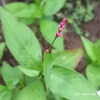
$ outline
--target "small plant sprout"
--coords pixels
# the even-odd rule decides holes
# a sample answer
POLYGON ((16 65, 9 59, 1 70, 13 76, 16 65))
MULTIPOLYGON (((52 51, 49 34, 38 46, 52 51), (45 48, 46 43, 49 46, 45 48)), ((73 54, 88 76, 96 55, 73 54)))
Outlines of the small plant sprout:
POLYGON ((61 36, 61 32, 63 29, 65 25, 66 19, 67 18, 64 18, 59 25, 58 30, 56 33, 55 37, 49 48, 50 49, 46 49, 46 53, 49 53, 54 42, 55 42, 56 38, 60 37, 61 36))

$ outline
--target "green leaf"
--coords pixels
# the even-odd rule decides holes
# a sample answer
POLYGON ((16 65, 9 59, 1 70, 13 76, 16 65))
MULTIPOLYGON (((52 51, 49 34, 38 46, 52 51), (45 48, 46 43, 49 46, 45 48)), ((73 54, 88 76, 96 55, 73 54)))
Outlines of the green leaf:
POLYGON ((12 90, 12 96, 10 100, 16 100, 16 98, 20 91, 18 88, 16 88, 12 90))
POLYGON ((77 22, 76 24, 74 20, 71 24, 73 29, 76 34, 81 35, 82 35, 82 31, 80 27, 79 29, 79 25, 78 27, 77 22))
POLYGON ((7 92, 6 90, 1 92, 0 93, 0 100, 11 100, 11 98, 12 92, 8 90, 7 92))
POLYGON ((90 85, 89 83, 83 76, 72 70, 58 66, 54 66, 52 69, 52 74, 51 72, 49 87, 52 92, 67 99, 72 100, 99 100, 100 98, 97 96, 96 91, 93 87, 92 89, 91 83, 90 85), (95 95, 92 94, 94 93, 95 95))
POLYGON ((66 99, 65 99, 57 95, 55 95, 55 100, 68 100, 66 99))
POLYGON ((24 81, 25 85, 26 85, 33 82, 37 80, 37 77, 32 77, 25 75, 24 78, 25 78, 24 81))
POLYGON ((19 23, 20 22, 23 22, 24 24, 29 25, 35 22, 35 19, 33 18, 18 18, 19 23))
POLYGON ((34 34, 27 26, 22 23, 17 22, 15 18, 10 14, 2 8, 0 6, 1 20, 2 24, 5 38, 7 46, 12 54, 18 62, 19 64, 26 65, 33 67, 35 67, 39 65, 40 65, 42 57, 41 49, 39 43, 34 34))
POLYGON ((47 96, 47 100, 68 100, 66 99, 65 99, 55 94, 53 94, 49 89, 46 93, 47 96))
POLYGON ((84 21, 87 22, 91 21, 94 17, 94 14, 91 12, 87 13, 86 14, 84 17, 84 21))
POLYGON ((26 8, 27 8, 27 4, 26 4, 22 2, 16 2, 12 3, 9 3, 5 5, 5 8, 12 13, 14 13, 14 14, 26 8))
POLYGON ((23 65, 18 65, 20 66, 17 66, 23 73, 31 77, 34 77, 39 75, 39 70, 34 69, 23 65))
POLYGON ((5 86, 1 85, 0 86, 0 92, 5 89, 5 86))
POLYGON ((29 4, 28 6, 27 4, 27 8, 25 8, 22 10, 16 13, 15 12, 15 16, 21 18, 19 17, 26 18, 41 18, 41 14, 40 9, 37 5, 33 4, 29 4))
POLYGON ((87 54, 92 61, 94 62, 98 60, 100 60, 100 55, 99 54, 100 48, 98 47, 90 41, 83 37, 81 37, 83 44, 87 53, 87 54))
POLYGON ((72 50, 67 50, 62 52, 52 53, 54 65, 58 65, 63 67, 72 69, 75 68, 83 56, 83 51, 81 47, 80 49, 72 50), (73 64, 72 62, 73 60, 73 64))
POLYGON ((54 18, 53 14, 52 16, 45 16, 41 19, 48 20, 53 20, 54 18))
MULTIPOLYGON (((0 90, 0 100, 11 100, 12 91, 8 89, 6 88, 8 87, 3 87, 5 88, 1 90, 3 91, 0 90)), ((1 89, 1 85, 0 87, 1 89)))
POLYGON ((96 41, 95 44, 97 46, 100 48, 100 39, 96 41))
POLYGON ((48 86, 50 78, 51 70, 53 66, 53 59, 51 54, 47 54, 45 51, 44 56, 44 63, 43 61, 44 74, 45 81, 47 84, 46 85, 48 89, 48 86))
MULTIPOLYGON (((58 24, 56 22, 48 20, 41 20, 40 23, 40 30, 43 36, 48 43, 51 44, 55 37, 56 33, 58 29, 58 24)), ((57 38, 57 39, 54 43, 53 45, 57 50, 62 51, 64 50, 63 37, 61 37, 57 38)), ((62 34, 62 36, 63 36, 63 35, 62 34)))
POLYGON ((3 65, 1 69, 1 74, 3 78, 3 79, 7 85, 11 84, 12 86, 11 87, 15 86, 17 83, 22 83, 24 78, 23 75, 17 67, 12 67, 9 65, 5 63, 3 63, 3 65))
POLYGON ((0 60, 2 58, 4 49, 5 47, 5 43, 0 43, 0 60))
POLYGON ((48 89, 48 87, 49 82, 50 78, 51 70, 54 64, 55 65, 59 65, 63 67, 72 69, 75 68, 78 63, 82 57, 83 55, 83 50, 81 49, 75 49, 77 50, 69 51, 59 52, 50 54, 44 53, 44 60, 43 64, 44 68, 44 73, 45 81, 47 84, 46 85, 48 89), (73 60, 73 64, 72 62, 73 60))
POLYGON ((15 100, 46 100, 45 95, 44 88, 40 81, 36 81, 36 82, 28 84, 25 88, 21 90, 21 91, 17 97, 17 99, 15 100))
MULTIPOLYGON (((35 4, 34 3, 28 4, 27 4, 20 2, 14 2, 16 3, 12 3, 5 5, 5 8, 15 16, 22 19, 23 20, 24 19, 25 21, 25 17, 28 22, 28 19, 33 18, 31 19, 35 18, 41 18, 42 12, 41 8, 35 4)), ((31 20, 31 21, 32 21, 33 20, 31 20)))
POLYGON ((54 14, 60 10, 64 5, 66 1, 67 0, 58 0, 60 1, 56 0, 45 0, 44 13, 46 16, 49 16, 54 14))
POLYGON ((97 91, 100 86, 100 65, 93 64, 89 64, 86 69, 86 74, 87 78, 92 85, 97 91))
POLYGON ((16 2, 14 3, 10 3, 6 5, 5 6, 6 9, 15 16, 18 17, 18 20, 26 24, 32 24, 34 22, 35 18, 41 18, 42 14, 41 9, 40 7, 32 3, 27 5, 27 4, 20 2, 16 2))

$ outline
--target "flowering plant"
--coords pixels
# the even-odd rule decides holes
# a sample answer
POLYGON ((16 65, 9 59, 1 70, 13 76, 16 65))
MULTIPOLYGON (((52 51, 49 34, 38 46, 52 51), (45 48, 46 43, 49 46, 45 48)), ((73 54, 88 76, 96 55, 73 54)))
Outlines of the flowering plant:
POLYGON ((66 19, 65 17, 59 25, 58 31, 57 31, 54 39, 52 43, 49 48, 49 49, 46 50, 46 53, 49 53, 52 46, 56 39, 56 38, 61 37, 61 32, 63 29, 65 25, 66 19))
MULTIPOLYGON (((97 94, 97 90, 100 86, 99 82, 100 78, 98 77, 100 68, 98 67, 100 64, 100 57, 99 53, 100 49, 100 45, 98 45, 98 42, 94 44, 90 42, 90 41, 83 37, 81 37, 83 43, 86 50, 88 65, 86 72, 86 73, 88 80, 82 75, 74 70, 77 65, 84 54, 84 50, 85 49, 81 48, 74 50, 57 51, 53 52, 50 53, 51 47, 52 45, 58 37, 61 38, 61 33, 60 33, 64 27, 66 20, 66 18, 63 19, 59 26, 58 31, 55 35, 55 38, 51 45, 49 49, 46 50, 42 56, 40 45, 36 37, 33 33, 31 29, 24 24, 20 22, 11 14, 4 9, 4 8, 0 7, 0 16, 2 24, 2 29, 4 34, 5 42, 5 43, 0 44, 0 59, 2 58, 3 52, 5 46, 5 44, 15 59, 18 63, 18 65, 14 67, 13 67, 8 63, 4 61, 0 70, 1 75, 5 84, 4 85, 0 85, 0 100, 54 100, 68 100, 66 99, 73 100, 98 100, 100 99, 97 94), (98 82, 94 81, 97 77, 98 78, 98 82), (95 72, 98 72, 95 76, 94 75, 95 72), (93 80, 91 77, 92 75, 94 78, 93 80), (89 95, 82 95, 86 93, 89 95), (91 70, 94 69, 96 70, 91 70)), ((47 35, 51 35, 53 34, 49 34, 47 35)))
MULTIPOLYGON (((54 17, 53 15, 61 9, 64 5, 66 1, 67 0, 59 0, 59 3, 58 0, 31 0, 33 2, 29 3, 17 2, 9 3, 4 5, 4 8, 16 17, 18 21, 23 23, 29 26, 34 33, 35 34, 38 36, 39 35, 41 35, 47 42, 47 43, 51 44, 52 41, 55 35, 56 30, 58 26, 58 23, 54 21, 53 22, 54 17), (55 6, 54 8, 56 2, 57 4, 56 8, 55 6), (53 35, 47 35, 51 33, 53 35)), ((51 45, 59 51, 65 50, 64 49, 63 39, 62 36, 59 40, 58 38, 54 45, 51 45), (59 46, 57 45, 59 42, 59 46)))

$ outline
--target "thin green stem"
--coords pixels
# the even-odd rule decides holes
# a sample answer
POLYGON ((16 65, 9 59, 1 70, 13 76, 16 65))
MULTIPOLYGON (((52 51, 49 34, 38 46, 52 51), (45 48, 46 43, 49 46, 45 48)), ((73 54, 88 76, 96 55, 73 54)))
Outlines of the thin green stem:
POLYGON ((50 51, 52 46, 56 39, 56 37, 55 37, 48 50, 50 51))

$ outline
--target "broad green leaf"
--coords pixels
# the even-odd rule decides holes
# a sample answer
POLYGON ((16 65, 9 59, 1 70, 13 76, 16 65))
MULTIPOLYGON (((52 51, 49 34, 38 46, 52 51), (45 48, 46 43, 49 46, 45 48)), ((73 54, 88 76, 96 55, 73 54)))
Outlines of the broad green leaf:
POLYGON ((2 91, 0 89, 0 100, 11 100, 12 91, 8 89, 7 88, 6 86, 2 91))
POLYGON ((3 63, 3 65, 1 69, 1 74, 3 78, 3 79, 7 85, 11 84, 12 86, 11 87, 15 86, 17 83, 22 83, 24 78, 23 75, 18 68, 14 67, 12 67, 9 65, 5 63, 3 63))
POLYGON ((54 16, 53 15, 51 16, 45 16, 41 19, 49 20, 53 20, 54 16))
POLYGON ((29 4, 25 4, 21 2, 15 2, 17 3, 12 3, 5 5, 5 7, 6 9, 17 17, 20 18, 40 18, 41 16, 41 8, 40 7, 33 3, 29 4))
MULTIPOLYGON (((40 30, 43 36, 48 43, 51 44, 55 37, 56 33, 58 29, 58 24, 56 22, 48 20, 41 20, 40 23, 40 30)), ((54 47, 59 51, 60 51, 64 50, 63 37, 59 37, 60 38, 57 38, 53 45, 53 47, 54 47)), ((63 36, 63 32, 62 35, 63 36)))
POLYGON ((15 16, 19 19, 18 20, 26 24, 32 24, 34 22, 35 18, 40 18, 42 16, 42 12, 40 7, 32 3, 31 4, 27 4, 20 2, 16 2, 14 3, 10 3, 5 5, 5 8, 15 16))
POLYGON ((96 44, 100 49, 100 40, 98 40, 95 42, 95 46, 96 44))
POLYGON ((17 22, 15 18, 10 14, 2 8, 0 6, 1 20, 4 33, 5 39, 7 46, 12 54, 18 62, 18 63, 24 65, 22 64, 27 65, 33 67, 35 67, 39 65, 41 61, 42 57, 41 49, 39 43, 34 34, 27 26, 22 23, 17 22))
POLYGON ((54 66, 52 69, 50 79, 49 87, 52 92, 67 99, 72 100, 100 100, 100 98, 97 96, 96 91, 83 76, 76 72, 72 70, 58 66, 54 66))
POLYGON ((55 95, 55 100, 68 100, 66 99, 65 99, 57 95, 55 95))
POLYGON ((87 66, 86 70, 86 74, 87 78, 96 90, 98 90, 98 89, 100 86, 100 65, 95 64, 91 64, 87 66))
POLYGON ((34 0, 34 1, 36 5, 40 5, 41 4, 41 0, 34 0))
POLYGON ((4 49, 5 47, 5 43, 0 43, 0 60, 2 58, 4 49))
POLYGON ((24 88, 23 88, 17 97, 17 99, 15 100, 46 100, 45 95, 44 88, 40 81, 37 81, 29 84, 24 88))
POLYGON ((12 95, 10 100, 16 100, 16 98, 18 95, 20 91, 18 88, 16 88, 12 90, 12 95))
POLYGON ((24 81, 25 85, 29 84, 37 80, 37 77, 32 77, 25 75, 24 78, 25 78, 24 81))
POLYGON ((51 70, 53 66, 53 59, 51 54, 47 54, 45 51, 44 56, 44 60, 43 64, 44 70, 44 75, 45 81, 47 84, 46 85, 48 89, 48 86, 50 78, 51 70))
POLYGON ((35 22, 35 19, 33 18, 18 18, 19 23, 20 22, 23 22, 24 24, 29 25, 35 22))
POLYGON ((15 16, 21 18, 19 17, 26 18, 40 18, 41 16, 40 8, 36 5, 34 4, 31 4, 27 5, 27 8, 25 8, 22 10, 16 13, 15 12, 15 16))
POLYGON ((65 67, 70 68, 72 69, 75 68, 81 59, 83 55, 83 51, 81 47, 80 49, 72 50, 67 50, 62 52, 52 53, 54 65, 57 65, 67 68, 65 67), (72 62, 73 60, 73 64, 72 62))
POLYGON ((39 70, 33 69, 33 68, 22 65, 18 65, 20 66, 17 66, 23 73, 31 77, 34 77, 39 75, 39 70))
POLYGON ((0 86, 0 92, 5 89, 5 86, 1 85, 0 86))
POLYGON ((83 55, 83 50, 81 49, 75 49, 77 50, 69 51, 59 52, 50 54, 44 53, 44 63, 43 61, 44 71, 45 81, 47 84, 46 83, 48 89, 49 78, 50 79, 51 70, 53 65, 58 65, 63 67, 72 69, 75 68, 78 63, 82 57, 83 55), (72 62, 73 60, 73 64, 72 62))
MULTIPOLYGON (((12 13, 14 16, 18 17, 18 21, 20 21, 28 25, 28 24, 32 24, 34 22, 35 19, 34 18, 30 18, 31 16, 30 17, 25 17, 30 15, 28 11, 26 12, 25 11, 30 8, 28 7, 29 5, 26 4, 21 2, 10 3, 5 5, 5 7, 9 12, 12 13), (23 12, 28 14, 23 14, 23 12), (19 15, 18 14, 20 14, 20 17, 18 17, 19 15), (22 13, 21 13, 22 12, 22 13), (24 17, 23 17, 24 16, 24 17)), ((34 16, 32 15, 32 16, 34 16)), ((33 10, 34 11, 34 10, 33 10)))
POLYGON ((9 3, 5 5, 5 8, 12 13, 14 13, 14 14, 26 8, 27 8, 27 4, 26 4, 22 2, 16 2, 12 3, 9 3))
POLYGON ((64 5, 66 1, 67 0, 58 0, 60 1, 56 0, 45 0, 44 5, 45 3, 44 10, 44 15, 49 16, 54 14, 60 10, 64 5))
POLYGON ((53 93, 49 90, 46 92, 47 98, 47 100, 68 100, 66 99, 65 99, 53 93))
POLYGON ((100 51, 99 47, 98 47, 94 44, 85 38, 83 37, 81 37, 83 44, 87 53, 87 54, 92 61, 94 62, 100 59, 99 51, 100 51))

